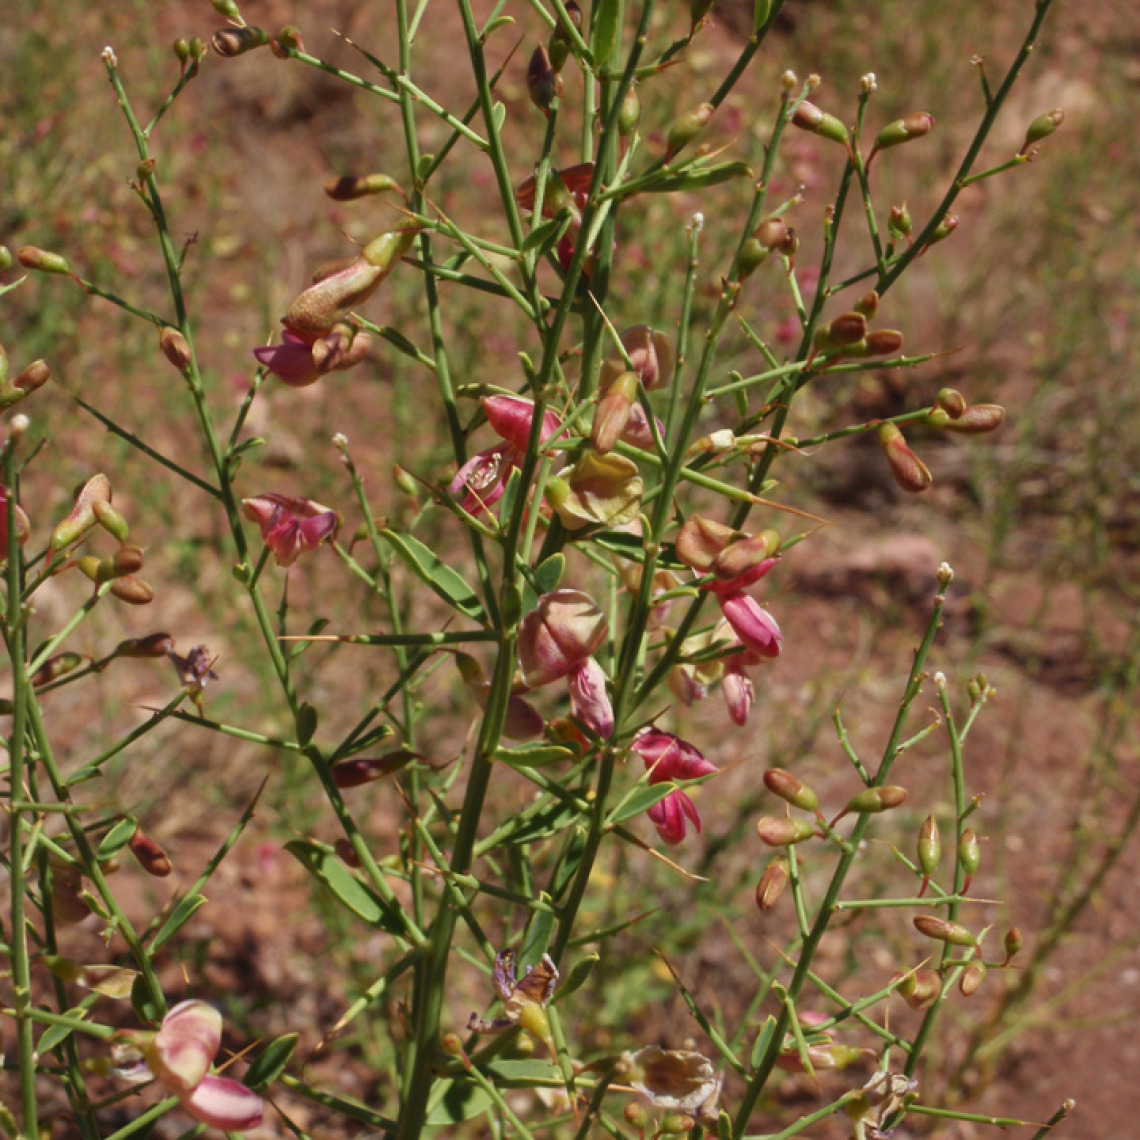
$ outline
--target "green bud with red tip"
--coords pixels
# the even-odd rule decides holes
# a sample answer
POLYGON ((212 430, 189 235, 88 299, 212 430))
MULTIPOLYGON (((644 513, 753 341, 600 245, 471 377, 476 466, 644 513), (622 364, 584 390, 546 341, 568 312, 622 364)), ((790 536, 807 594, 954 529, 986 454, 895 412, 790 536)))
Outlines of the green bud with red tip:
POLYGON ((949 215, 934 229, 927 246, 931 246, 946 239, 952 234, 959 224, 959 219, 957 215, 949 215))
POLYGON ((899 205, 891 207, 888 222, 888 231, 893 240, 897 241, 909 238, 912 232, 913 224, 911 216, 905 202, 899 205))
POLYGON ((801 129, 846 146, 849 144, 849 132, 840 120, 822 110, 810 102, 803 101, 794 113, 792 119, 792 124, 801 129))
POLYGON ((919 111, 891 123, 881 129, 874 142, 872 154, 926 135, 934 128, 934 117, 928 113, 919 111))
POLYGON ((757 832, 761 841, 770 846, 777 847, 788 846, 800 843, 814 837, 816 833, 814 826, 805 820, 782 817, 763 817, 758 821, 757 832))
POLYGON ((876 814, 891 810, 901 805, 907 797, 907 790, 897 785, 885 785, 880 787, 867 788, 853 796, 844 809, 844 813, 876 814))
POLYGON ((782 768, 772 768, 765 771, 763 779, 767 789, 782 800, 802 810, 814 813, 818 811, 819 799, 816 791, 782 768))
POLYGON ((971 948, 976 947, 977 941, 973 933, 967 928, 957 923, 938 918, 932 915, 918 915, 913 918, 913 924, 918 932, 930 939, 952 945, 971 948))
POLYGON ((69 261, 60 254, 45 250, 34 246, 27 245, 19 248, 16 254, 17 259, 21 266, 28 269, 51 274, 71 275, 73 271, 69 261))
POLYGON ((1020 929, 1016 927, 1012 927, 1005 934, 1003 940, 1003 947, 1006 955, 1005 964, 1007 964, 1019 953, 1023 945, 1023 937, 1020 929))
POLYGON ((1024 143, 1018 153, 1024 155, 1034 145, 1054 133, 1064 121, 1064 111, 1060 109, 1055 109, 1034 119, 1027 130, 1024 143))
POLYGON ((129 526, 124 516, 108 502, 101 500, 97 500, 92 503, 92 509, 98 524, 113 537, 121 543, 126 543, 129 536, 129 526))
POLYGON ((670 1136, 686 1135, 692 1131, 696 1123, 693 1117, 685 1113, 671 1113, 662 1119, 659 1126, 659 1134, 670 1136))
POLYGON ((980 842, 975 832, 970 829, 965 829, 959 838, 958 851, 958 861, 965 875, 963 886, 963 891, 968 892, 971 881, 980 864, 981 854, 980 842))
POLYGON ((97 522, 93 508, 94 501, 111 502, 111 489, 109 481, 105 475, 97 474, 86 483, 77 496, 75 505, 67 517, 57 525, 52 534, 48 547, 54 554, 81 539, 97 522))
POLYGON ((928 815, 921 826, 917 846, 918 863, 924 879, 918 895, 923 894, 941 859, 942 849, 939 829, 936 821, 932 815, 928 815))
POLYGON ((711 119, 715 109, 712 103, 701 103, 697 108, 678 117, 669 128, 666 146, 667 158, 671 158, 700 134, 711 119))

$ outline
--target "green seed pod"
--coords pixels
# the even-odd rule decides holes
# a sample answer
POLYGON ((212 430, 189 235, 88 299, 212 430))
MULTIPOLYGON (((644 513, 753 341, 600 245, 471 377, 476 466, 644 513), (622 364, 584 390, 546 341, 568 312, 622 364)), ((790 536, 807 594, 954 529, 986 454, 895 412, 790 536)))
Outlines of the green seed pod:
POLYGON ((976 938, 969 929, 959 924, 938 918, 932 915, 919 915, 914 917, 913 924, 918 931, 926 937, 952 945, 972 948, 976 946, 976 938))
POLYGON ((619 136, 623 143, 628 141, 638 127, 641 113, 641 106, 639 97, 633 85, 626 92, 619 112, 618 123, 619 136))
POLYGON ((814 790, 785 770, 778 768, 770 768, 764 774, 764 783, 768 790, 786 802, 805 811, 816 813, 819 807, 818 795, 814 790))
POLYGON ((670 126, 667 136, 667 156, 671 158, 698 136, 710 120, 716 108, 710 103, 703 103, 694 110, 680 116, 670 126))
POLYGON ((758 821, 757 832, 760 839, 769 846, 778 847, 798 844, 814 837, 816 833, 813 825, 805 820, 780 817, 763 817, 758 821))
POLYGON ((891 207, 888 222, 888 229, 892 239, 898 241, 909 237, 912 231, 913 223, 906 202, 900 205, 891 207))
POLYGON ((92 504, 92 510, 99 525, 121 543, 125 543, 129 536, 129 526, 124 516, 108 502, 98 500, 92 504))
POLYGON ((968 890, 970 883, 980 864, 981 854, 980 844, 976 833, 970 829, 965 829, 959 838, 958 851, 958 860, 965 874, 965 881, 962 890, 968 890))

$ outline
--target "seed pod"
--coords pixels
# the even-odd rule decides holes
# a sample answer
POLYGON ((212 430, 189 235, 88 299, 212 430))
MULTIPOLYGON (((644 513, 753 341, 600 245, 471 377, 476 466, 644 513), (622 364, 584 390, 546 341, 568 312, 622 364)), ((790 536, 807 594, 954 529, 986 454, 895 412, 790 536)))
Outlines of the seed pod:
POLYGON ((167 877, 173 872, 173 865, 165 851, 155 840, 143 833, 141 829, 136 829, 129 842, 130 849, 144 870, 153 877, 167 877))
POLYGON ((962 995, 966 997, 972 996, 981 986, 987 977, 987 969, 984 963, 980 961, 972 961, 963 971, 960 976, 958 986, 962 995))
POLYGON ((922 112, 909 115, 904 118, 893 122, 882 128, 874 142, 872 154, 923 136, 933 130, 934 118, 929 113, 922 112))
POLYGON ((763 817, 758 821, 757 832, 761 841, 770 846, 777 847, 794 845, 814 837, 816 833, 813 825, 805 820, 782 817, 763 817))
POLYGON ((814 790, 782 768, 770 768, 764 774, 763 780, 768 790, 786 802, 805 811, 817 813, 819 806, 818 795, 814 790))
POLYGON ((959 924, 938 918, 932 915, 916 915, 913 920, 913 925, 923 935, 934 940, 957 946, 976 947, 976 938, 969 929, 959 924))
POLYGON ((637 129, 640 120, 641 106, 635 87, 631 85, 625 95, 619 112, 618 123, 619 137, 624 145, 637 129))
POLYGON ((893 476, 901 489, 909 493, 919 493, 927 489, 932 483, 932 475, 916 454, 907 444, 900 429, 893 423, 883 423, 879 429, 879 439, 893 476))
POLYGON ((77 496, 75 505, 67 517, 54 530, 49 543, 49 548, 53 554, 74 543, 97 524, 92 505, 96 501, 111 502, 111 487, 106 475, 98 474, 89 479, 77 496))
POLYGON ((182 333, 172 326, 164 326, 160 332, 159 343, 160 349, 168 361, 181 372, 185 372, 190 366, 192 362, 192 354, 188 343, 182 333))
POLYGON ((16 255, 17 259, 22 266, 28 269, 52 274, 69 275, 73 272, 68 260, 60 254, 44 250, 38 247, 28 245, 18 248, 16 255))
POLYGON ((959 222, 958 216, 954 215, 948 215, 936 228, 929 239, 928 246, 934 245, 950 236, 958 226, 959 222))
POLYGON ((1019 153, 1023 155, 1033 146, 1056 131, 1064 120, 1064 111, 1060 109, 1056 109, 1039 116, 1031 122, 1019 153))
POLYGON ((127 658, 165 658, 175 645, 174 639, 167 632, 158 632, 139 638, 128 639, 120 642, 114 651, 112 656, 127 658))
POLYGON ((12 386, 24 396, 29 395, 42 386, 51 378, 52 373, 49 365, 43 359, 38 359, 25 367, 12 381, 12 386))
POLYGON ((789 866, 787 860, 781 856, 770 860, 756 887, 755 898, 757 908, 762 912, 767 912, 775 907, 786 890, 789 879, 789 866))
POLYGON ((803 101, 792 116, 792 124, 801 129, 846 146, 849 142, 849 134, 846 128, 838 118, 823 111, 812 103, 803 101))
POLYGON ((979 840, 975 832, 970 829, 965 829, 959 838, 958 853, 958 861, 965 873, 965 877, 962 889, 964 893, 968 892, 971 881, 980 864, 981 852, 979 840))
POLYGON ((921 826, 917 847, 918 863, 923 875, 923 880, 919 893, 920 897, 925 891, 931 878, 941 859, 941 843, 938 825, 932 815, 928 815, 921 826))
POLYGON ((85 655, 73 652, 64 652, 50 657, 30 678, 33 687, 38 688, 71 672, 86 663, 90 662, 91 658, 85 655))

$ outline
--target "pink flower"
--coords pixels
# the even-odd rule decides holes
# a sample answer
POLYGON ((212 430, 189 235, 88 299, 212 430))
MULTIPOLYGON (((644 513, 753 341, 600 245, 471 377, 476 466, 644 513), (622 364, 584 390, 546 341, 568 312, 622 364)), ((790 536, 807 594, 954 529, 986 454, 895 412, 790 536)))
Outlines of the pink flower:
POLYGON ((612 737, 615 725, 612 706, 606 688, 606 675, 595 658, 591 657, 567 674, 572 708, 575 716, 600 736, 606 739, 612 737))
POLYGON ((340 519, 337 512, 311 500, 270 493, 265 493, 256 497, 242 500, 243 509, 247 517, 259 525, 263 540, 280 566, 290 567, 302 552, 314 550, 337 529, 340 519))
POLYGON ((373 343, 370 334, 342 324, 323 336, 315 338, 302 336, 287 329, 283 332, 281 344, 256 347, 253 351, 259 362, 289 387, 303 387, 311 385, 328 372, 347 370, 365 358, 373 343))
POLYGON ((725 618, 746 648, 764 658, 774 658, 780 654, 783 637, 776 620, 749 595, 742 593, 736 593, 726 597, 718 595, 718 600, 725 618))
POLYGON ((738 656, 729 661, 722 682, 722 691, 730 717, 735 724, 742 727, 747 723, 748 715, 755 698, 755 690, 751 679, 747 673, 744 664, 738 656))
POLYGON ((525 616, 519 626, 518 651, 524 683, 530 688, 540 687, 565 676, 586 662, 600 646, 608 633, 608 625, 604 614, 586 593, 569 589, 560 589, 541 596, 535 609, 525 616))
MULTIPOLYGON (((463 495, 462 506, 468 513, 475 514, 486 510, 501 498, 511 472, 520 465, 525 454, 534 413, 534 403, 518 397, 498 395, 484 398, 481 403, 488 422, 503 441, 475 455, 460 468, 448 489, 453 496, 463 495)), ((554 412, 545 411, 540 432, 540 442, 545 444, 561 429, 561 421, 554 412)))
MULTIPOLYGON (((676 736, 648 726, 636 735, 630 745, 631 750, 641 756, 649 773, 649 784, 694 779, 714 773, 718 770, 694 747, 676 736)), ((680 843, 687 834, 687 821, 691 822, 698 833, 701 829, 700 817, 696 807, 684 791, 676 789, 648 810, 648 814, 664 841, 674 845, 680 843)))
POLYGON ((211 1064, 221 1044, 222 1017, 214 1008, 199 1000, 189 1000, 178 1004, 168 1012, 159 1030, 142 1047, 145 1063, 150 1072, 177 1096, 184 1109, 203 1124, 225 1131, 244 1131, 257 1127, 263 1119, 263 1099, 240 1081, 210 1073, 211 1064))

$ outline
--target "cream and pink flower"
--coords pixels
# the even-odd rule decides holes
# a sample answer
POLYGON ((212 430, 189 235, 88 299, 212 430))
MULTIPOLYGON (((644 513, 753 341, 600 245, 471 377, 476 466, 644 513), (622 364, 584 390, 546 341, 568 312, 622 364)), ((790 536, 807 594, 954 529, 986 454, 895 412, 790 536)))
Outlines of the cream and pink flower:
POLYGON ((246 517, 258 525, 264 542, 282 568, 291 566, 302 553, 314 550, 335 532, 340 522, 338 512, 311 500, 272 493, 241 500, 246 517))

